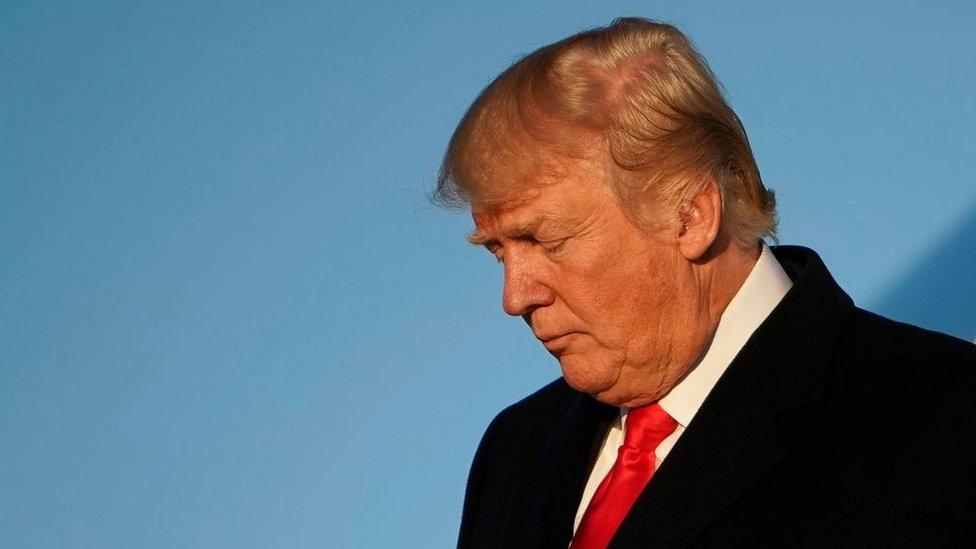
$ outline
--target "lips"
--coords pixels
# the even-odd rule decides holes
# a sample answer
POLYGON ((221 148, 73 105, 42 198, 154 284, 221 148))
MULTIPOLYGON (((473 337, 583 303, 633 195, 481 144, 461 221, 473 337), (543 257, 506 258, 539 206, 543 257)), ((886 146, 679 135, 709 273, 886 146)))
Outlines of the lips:
POLYGON ((566 332, 562 333, 548 334, 540 335, 536 335, 537 339, 544 343, 567 335, 572 332, 566 332))
POLYGON ((538 338, 549 351, 554 351, 562 349, 568 344, 569 337, 577 332, 566 332, 568 333, 554 335, 547 337, 543 337, 539 336, 538 338))

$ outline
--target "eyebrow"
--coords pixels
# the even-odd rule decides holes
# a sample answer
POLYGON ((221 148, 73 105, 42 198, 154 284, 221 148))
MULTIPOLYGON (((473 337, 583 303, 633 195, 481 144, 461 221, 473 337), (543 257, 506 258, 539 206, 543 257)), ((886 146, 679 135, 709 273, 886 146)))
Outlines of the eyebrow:
MULTIPOLYGON (((503 236, 515 239, 522 238, 534 235, 539 228, 546 220, 542 218, 532 218, 532 219, 516 221, 507 228, 502 231, 503 236)), ((478 245, 482 246, 490 244, 495 244, 499 242, 498 239, 477 230, 467 236, 467 241, 473 245, 478 245)))

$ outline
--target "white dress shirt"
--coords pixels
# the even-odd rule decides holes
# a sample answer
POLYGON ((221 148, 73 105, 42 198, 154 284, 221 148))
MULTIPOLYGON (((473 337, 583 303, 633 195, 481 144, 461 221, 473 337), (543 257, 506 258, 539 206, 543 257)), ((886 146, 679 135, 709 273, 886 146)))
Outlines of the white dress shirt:
MULTIPOLYGON (((660 466, 725 370, 753 333, 777 305, 793 284, 766 244, 763 242, 760 256, 749 274, 720 317, 714 336, 701 360, 669 393, 658 401, 659 405, 677 421, 678 425, 674 432, 662 441, 655 450, 656 468, 660 466)), ((627 410, 621 407, 621 413, 606 435, 585 487, 574 522, 574 534, 594 493, 615 462, 618 450, 623 442, 627 410)))

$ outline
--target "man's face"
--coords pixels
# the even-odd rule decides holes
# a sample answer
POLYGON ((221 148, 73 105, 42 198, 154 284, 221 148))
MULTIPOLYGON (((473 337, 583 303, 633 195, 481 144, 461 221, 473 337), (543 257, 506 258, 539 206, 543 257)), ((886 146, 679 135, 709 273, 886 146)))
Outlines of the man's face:
POLYGON ((608 403, 624 406, 660 399, 686 370, 687 362, 703 343, 699 325, 699 289, 692 281, 690 264, 678 252, 675 236, 666 230, 653 235, 631 223, 603 181, 603 174, 597 162, 574 160, 564 176, 528 186, 516 199, 489 207, 472 205, 476 230, 469 240, 487 247, 504 267, 503 309, 509 314, 522 316, 548 351, 558 359, 565 379, 571 386, 608 403))

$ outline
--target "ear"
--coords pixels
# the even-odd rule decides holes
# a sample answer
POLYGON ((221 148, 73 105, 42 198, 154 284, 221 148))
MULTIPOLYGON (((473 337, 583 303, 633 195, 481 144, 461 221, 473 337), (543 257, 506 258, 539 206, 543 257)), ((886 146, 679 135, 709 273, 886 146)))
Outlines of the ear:
POLYGON ((708 251, 717 238, 722 219, 722 199, 717 186, 710 177, 705 187, 688 201, 683 204, 679 212, 680 220, 682 225, 678 237, 679 250, 687 260, 692 261, 699 259, 708 251))

